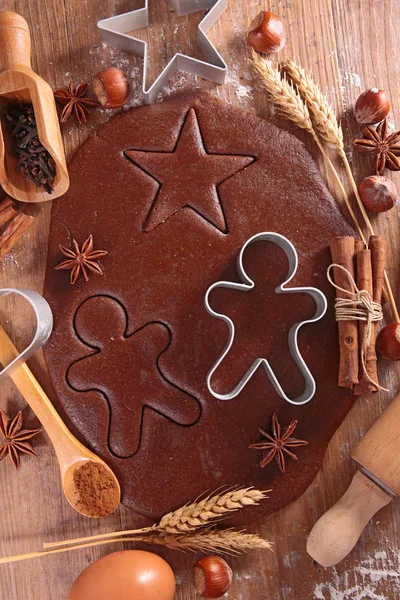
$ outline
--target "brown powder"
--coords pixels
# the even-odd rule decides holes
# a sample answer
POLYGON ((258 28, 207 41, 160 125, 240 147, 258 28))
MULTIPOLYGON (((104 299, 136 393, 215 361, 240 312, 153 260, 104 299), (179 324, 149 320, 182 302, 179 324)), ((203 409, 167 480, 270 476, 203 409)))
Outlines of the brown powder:
POLYGON ((74 491, 76 495, 75 504, 77 510, 82 513, 94 518, 106 517, 115 512, 120 500, 120 490, 112 475, 104 465, 96 463, 92 461, 87 461, 75 470, 73 474, 74 491))

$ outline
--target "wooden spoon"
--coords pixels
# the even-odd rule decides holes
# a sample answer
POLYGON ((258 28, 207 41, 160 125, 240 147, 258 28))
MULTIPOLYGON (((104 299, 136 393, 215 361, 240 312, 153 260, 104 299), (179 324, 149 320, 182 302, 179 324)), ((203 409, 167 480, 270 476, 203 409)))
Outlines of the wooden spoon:
POLYGON ((54 199, 64 194, 69 186, 69 180, 61 134, 53 92, 50 86, 31 69, 30 55, 31 43, 29 28, 27 23, 22 16, 10 11, 0 11, 0 106, 2 115, 0 131, 0 183, 7 194, 18 200, 26 202, 40 202, 54 199), (5 120, 4 114, 6 107, 14 104, 32 104, 34 110, 38 131, 38 136, 42 144, 48 151, 54 160, 56 167, 56 174, 52 194, 48 194, 43 188, 38 188, 24 177, 20 171, 16 171, 17 159, 12 153, 9 132, 9 125, 5 120))
MULTIPOLYGON (((115 512, 120 502, 121 491, 117 478, 105 462, 85 447, 71 434, 42 388, 26 364, 22 364, 9 374, 11 378, 44 427, 52 443, 56 453, 60 469, 64 493, 68 501, 77 512, 89 517, 98 518, 108 516, 115 512), (93 467, 98 478, 96 483, 102 502, 100 506, 94 497, 91 505, 90 501, 83 503, 80 491, 81 485, 85 483, 79 480, 81 476, 87 477, 93 467)), ((0 362, 5 366, 19 354, 4 330, 0 325, 0 362)))

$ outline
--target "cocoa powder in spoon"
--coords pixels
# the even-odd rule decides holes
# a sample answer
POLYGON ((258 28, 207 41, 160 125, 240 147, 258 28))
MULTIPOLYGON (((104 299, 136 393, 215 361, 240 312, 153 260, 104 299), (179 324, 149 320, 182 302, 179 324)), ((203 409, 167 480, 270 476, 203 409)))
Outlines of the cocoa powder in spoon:
POLYGON ((76 494, 75 505, 77 511, 94 518, 100 518, 108 516, 114 512, 119 503, 120 495, 119 489, 112 475, 104 465, 91 461, 87 461, 80 466, 74 471, 73 476, 74 490, 76 494))

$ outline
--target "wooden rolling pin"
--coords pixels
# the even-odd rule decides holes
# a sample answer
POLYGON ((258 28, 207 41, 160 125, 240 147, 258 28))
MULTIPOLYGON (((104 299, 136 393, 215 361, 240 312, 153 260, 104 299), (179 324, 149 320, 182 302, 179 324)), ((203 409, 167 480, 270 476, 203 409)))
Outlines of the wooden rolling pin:
POLYGON ((314 560, 324 567, 333 566, 346 557, 356 544, 363 530, 375 513, 391 502, 394 497, 400 495, 400 392, 382 415, 370 429, 353 452, 351 457, 358 463, 359 468, 345 494, 331 509, 320 518, 312 530, 307 543, 307 551, 314 560))
POLYGON ((23 176, 21 172, 16 170, 17 160, 12 152, 9 132, 3 116, 0 131, 0 184, 9 196, 24 202, 40 202, 54 199, 64 194, 69 186, 69 180, 64 150, 53 92, 49 84, 32 71, 30 58, 31 44, 29 28, 27 22, 19 14, 9 11, 0 11, 0 106, 2 114, 7 110, 7 106, 12 106, 16 104, 32 104, 34 111, 39 138, 41 143, 51 155, 55 163, 56 171, 52 194, 48 194, 43 188, 38 188, 23 176))

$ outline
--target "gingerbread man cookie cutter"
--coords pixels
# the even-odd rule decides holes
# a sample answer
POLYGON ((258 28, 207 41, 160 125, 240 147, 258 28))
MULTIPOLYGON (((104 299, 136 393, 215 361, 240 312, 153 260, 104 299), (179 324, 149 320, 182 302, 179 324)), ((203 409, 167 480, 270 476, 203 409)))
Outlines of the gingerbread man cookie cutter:
POLYGON ((53 325, 53 317, 51 309, 48 303, 41 295, 34 291, 25 289, 3 288, 0 291, 0 296, 6 296, 12 294, 18 295, 25 299, 31 306, 34 312, 36 323, 36 327, 34 336, 30 344, 7 365, 0 371, 0 381, 7 375, 14 371, 19 365, 25 362, 42 346, 46 343, 52 331, 53 325))
POLYGON ((144 59, 143 78, 143 89, 144 103, 149 104, 153 102, 175 72, 180 70, 212 81, 219 84, 224 83, 227 73, 227 64, 208 37, 208 32, 227 8, 228 0, 169 0, 171 7, 179 17, 203 10, 209 10, 198 26, 198 43, 209 62, 204 61, 178 52, 172 58, 151 86, 147 87, 148 69, 148 51, 146 42, 128 35, 129 32, 144 28, 149 25, 149 2, 154 0, 146 0, 143 8, 101 20, 97 23, 102 42, 123 51, 134 53, 144 59))
POLYGON ((298 267, 298 256, 294 245, 283 235, 273 232, 262 232, 251 237, 242 247, 237 258, 237 271, 242 283, 238 283, 227 281, 219 281, 210 286, 205 295, 205 307, 211 316, 221 319, 228 325, 229 331, 228 343, 220 356, 210 370, 207 376, 207 387, 210 394, 219 400, 227 401, 236 398, 243 390, 251 378, 260 366, 264 368, 275 390, 281 398, 294 405, 302 405, 308 403, 313 397, 316 391, 316 385, 315 380, 301 354, 298 344, 298 335, 300 328, 307 324, 317 322, 325 315, 327 308, 327 301, 325 295, 318 288, 308 287, 286 287, 295 275, 298 267), (224 394, 216 392, 213 388, 211 381, 214 374, 232 347, 235 337, 235 325, 229 317, 212 309, 209 299, 210 295, 215 288, 223 288, 248 292, 255 287, 254 281, 247 275, 243 263, 243 257, 247 247, 259 241, 267 241, 275 243, 286 253, 289 263, 289 270, 285 281, 275 289, 276 294, 297 293, 306 293, 312 296, 315 302, 316 310, 312 318, 294 324, 289 331, 288 338, 290 353, 303 376, 305 383, 304 391, 301 395, 293 399, 289 398, 284 391, 282 386, 266 358, 257 358, 243 376, 235 387, 229 392, 224 394))

